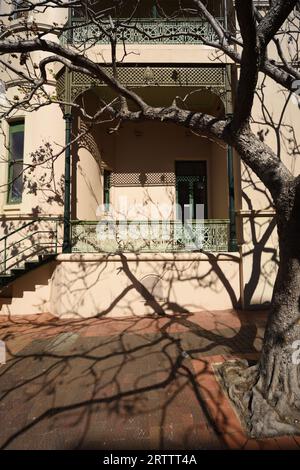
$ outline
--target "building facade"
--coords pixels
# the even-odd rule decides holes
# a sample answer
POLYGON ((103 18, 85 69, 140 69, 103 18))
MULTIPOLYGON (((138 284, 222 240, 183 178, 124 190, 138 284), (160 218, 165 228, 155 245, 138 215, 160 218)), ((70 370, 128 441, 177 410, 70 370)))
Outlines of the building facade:
MULTIPOLYGON (((46 53, 34 52, 28 57, 13 56, 1 70, 2 90, 1 101, 4 117, 1 122, 0 241, 1 271, 0 314, 19 315, 48 312, 60 317, 144 315, 152 312, 181 314, 210 309, 219 310, 261 308, 270 304, 277 265, 277 245, 274 213, 268 192, 230 146, 215 142, 181 127, 162 122, 118 123, 104 116, 92 123, 90 118, 106 103, 112 103, 118 98, 105 84, 78 71, 69 72, 65 64, 57 61, 47 67, 47 82, 30 106, 21 103, 28 92, 29 82, 17 70, 29 69, 32 75, 46 53), (5 111, 18 103, 6 117, 5 111)), ((216 33, 207 22, 192 15, 174 14, 173 2, 165 1, 163 12, 151 0, 142 2, 128 26, 129 10, 116 11, 113 20, 119 25, 115 33, 118 80, 139 93, 147 102, 156 106, 170 105, 175 99, 178 106, 220 118, 232 114, 239 68, 202 39, 214 41, 216 33)), ((111 37, 113 29, 109 17, 91 23, 83 10, 50 9, 46 12, 25 12, 20 1, 14 15, 2 27, 1 37, 21 37, 28 26, 32 34, 43 30, 47 37, 103 65, 109 74, 113 74, 111 37)), ((261 76, 253 113, 253 128, 281 157, 294 174, 299 174, 297 131, 298 108, 276 84, 261 76)), ((209 1, 211 12, 226 29, 234 21, 232 1, 209 1)), ((12 7, 6 4, 1 9, 12 7)))

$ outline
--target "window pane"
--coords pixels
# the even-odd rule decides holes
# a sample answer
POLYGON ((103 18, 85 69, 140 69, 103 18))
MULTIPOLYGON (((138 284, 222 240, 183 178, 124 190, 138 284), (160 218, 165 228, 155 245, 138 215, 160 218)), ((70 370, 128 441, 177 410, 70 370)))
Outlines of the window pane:
POLYGON ((29 4, 25 1, 15 0, 17 1, 13 2, 13 11, 14 9, 13 18, 15 19, 22 18, 22 17, 26 18, 28 15, 28 11, 17 11, 19 10, 28 7, 29 4))
POLYGON ((188 181, 178 181, 177 186, 177 202, 179 205, 181 209, 181 214, 179 211, 178 216, 183 223, 185 219, 191 219, 192 217, 190 209, 190 186, 188 181))
POLYGON ((202 218, 202 216, 198 210, 197 205, 204 205, 204 216, 206 219, 208 215, 207 204, 207 186, 206 161, 193 160, 195 161, 176 161, 175 164, 176 184, 177 190, 177 202, 181 208, 182 212, 182 218, 184 213, 185 217, 192 219, 202 218))
POLYGON ((107 170, 104 170, 103 180, 104 194, 103 196, 104 202, 105 205, 109 205, 110 201, 110 184, 111 172, 107 170))
POLYGON ((23 160, 24 142, 24 133, 23 131, 20 131, 16 132, 12 132, 11 135, 11 141, 10 145, 11 157, 10 155, 11 160, 15 161, 16 160, 23 160))
POLYGON ((23 187, 23 179, 22 175, 23 165, 22 163, 14 163, 12 164, 11 173, 11 186, 10 190, 11 198, 10 196, 11 201, 17 200, 21 200, 23 187))

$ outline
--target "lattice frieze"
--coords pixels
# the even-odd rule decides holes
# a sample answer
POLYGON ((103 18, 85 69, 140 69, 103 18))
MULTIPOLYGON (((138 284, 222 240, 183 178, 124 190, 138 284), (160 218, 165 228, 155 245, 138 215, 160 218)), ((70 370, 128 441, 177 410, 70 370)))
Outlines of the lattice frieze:
POLYGON ((80 124, 80 128, 79 130, 82 135, 79 141, 79 146, 87 149, 99 164, 101 164, 101 156, 100 154, 98 145, 92 133, 86 123, 82 120, 81 120, 80 124))
POLYGON ((133 186, 166 186, 175 184, 175 177, 174 173, 122 173, 117 173, 113 172, 111 178, 111 182, 112 186, 120 187, 133 186))
MULTIPOLYGON (((226 95, 225 74, 225 69, 222 67, 204 67, 200 66, 196 67, 169 66, 165 67, 151 66, 119 66, 118 71, 119 80, 128 87, 151 86, 185 86, 201 88, 210 90, 219 96, 223 101, 226 95)), ((82 73, 72 72, 71 97, 74 101, 78 95, 92 87, 105 86, 104 82, 90 77, 82 73)), ((57 79, 57 94, 59 99, 63 99, 64 85, 63 74, 57 79)), ((112 67, 106 67, 106 71, 112 75, 112 67)))
POLYGON ((64 100, 65 96, 65 75, 66 74, 62 73, 57 77, 56 82, 56 93, 59 100, 64 100))

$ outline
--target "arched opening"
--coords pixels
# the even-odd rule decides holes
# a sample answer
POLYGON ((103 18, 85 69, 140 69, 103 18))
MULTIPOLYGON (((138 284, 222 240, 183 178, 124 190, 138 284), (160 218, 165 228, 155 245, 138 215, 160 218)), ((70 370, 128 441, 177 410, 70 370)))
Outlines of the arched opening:
MULTIPOLYGON (((220 248, 226 251, 228 224, 228 201, 227 150, 225 146, 210 140, 183 127, 159 122, 144 122, 140 123, 128 122, 117 123, 104 116, 102 121, 92 125, 77 114, 75 121, 77 126, 74 132, 85 132, 74 155, 76 162, 76 218, 83 220, 95 220, 110 217, 117 221, 118 228, 126 223, 151 222, 151 230, 143 228, 151 239, 162 232, 160 221, 180 222, 182 220, 177 211, 187 205, 191 206, 188 219, 205 219, 205 227, 201 229, 208 241, 216 234, 215 249, 220 248), (109 204, 113 215, 107 213, 109 204), (199 205, 202 212, 195 211, 199 205)), ((193 112, 202 112, 209 113, 217 118, 224 116, 224 105, 219 96, 206 89, 195 90, 191 87, 147 87, 138 91, 149 104, 159 106, 170 104, 175 100, 178 107, 185 107, 193 112)), ((105 87, 99 87, 86 91, 78 100, 84 105, 87 113, 94 114, 99 108, 101 102, 110 103, 114 98, 113 93, 105 87)), ((154 244, 133 244, 134 235, 130 234, 130 251, 134 251, 136 246, 140 250, 153 250, 154 244)), ((108 251, 124 250, 127 244, 122 240, 114 244, 108 244, 108 251)), ((161 241, 156 249, 165 250, 173 249, 173 245, 161 241)), ((210 248, 209 241, 204 248, 210 248)))

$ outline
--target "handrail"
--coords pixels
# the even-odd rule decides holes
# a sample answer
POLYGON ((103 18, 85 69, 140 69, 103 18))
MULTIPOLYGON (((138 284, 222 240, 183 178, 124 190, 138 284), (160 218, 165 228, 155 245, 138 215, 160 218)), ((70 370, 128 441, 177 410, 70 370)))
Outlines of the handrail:
POLYGON ((24 256, 20 257, 31 248, 32 251, 25 259, 36 256, 41 251, 48 248, 54 249, 54 252, 57 253, 59 245, 58 240, 58 224, 63 221, 63 217, 43 217, 39 218, 34 218, 13 230, 4 236, 0 238, 0 242, 4 243, 4 247, 0 251, 0 275, 4 274, 15 266, 24 262, 24 256), (24 236, 22 233, 20 239, 10 241, 9 238, 21 233, 25 229, 30 230, 30 227, 36 224, 40 224, 42 222, 55 222, 55 225, 47 229, 40 226, 35 229, 24 236), (51 238, 46 241, 38 240, 37 244, 34 239, 41 234, 46 235, 51 233, 51 238), (23 247, 22 244, 28 240, 32 240, 32 245, 23 247), (16 246, 16 252, 12 251, 16 246), (15 260, 15 263, 10 261, 15 260))
POLYGON ((13 231, 6 235, 0 238, 0 242, 6 239, 10 236, 18 232, 27 227, 33 223, 33 221, 31 221, 26 224, 25 224, 21 227, 19 227, 13 231))
MULTIPOLYGON (((16 262, 10 265, 8 269, 10 270, 19 263, 19 260, 16 260, 16 262)), ((33 247, 31 246, 32 247, 27 247, 23 250, 19 252, 18 251, 18 255, 22 254, 29 249, 33 247)), ((44 250, 43 249, 43 248, 41 248, 34 253, 35 254, 39 253, 44 250)), ((6 261, 10 260, 11 259, 15 258, 14 256, 12 257, 7 259, 6 261)), ((1 275, 5 273, 5 271, 0 271, 0 273, 1 275)), ((51 247, 52 246, 51 244, 47 244, 47 247, 51 247)), ((22 262, 23 261, 28 258, 22 258, 22 262)), ((28 256, 28 257, 32 255, 32 253, 31 252, 28 256)), ((40 243, 40 246, 44 244, 42 243, 40 243)), ((53 244, 53 246, 56 246, 56 244, 53 244)))
MULTIPOLYGON (((112 18, 120 23, 125 22, 127 24, 133 24, 137 22, 154 22, 159 23, 170 22, 191 22, 200 23, 207 22, 206 18, 192 17, 178 17, 174 18, 166 17, 167 18, 161 17, 156 18, 146 17, 136 17, 128 18, 122 17, 124 18, 118 17, 120 18, 112 18)), ((83 23, 84 25, 93 24, 91 20, 86 21, 84 18, 76 17, 72 17, 72 23, 83 23)), ((108 19, 107 21, 102 21, 102 24, 112 25, 111 24, 108 19)), ((215 17, 219 21, 224 21, 224 17, 215 17)))
MULTIPOLYGON (((159 223, 182 224, 181 220, 163 220, 159 219, 139 220, 124 220, 101 219, 97 220, 70 220, 71 225, 96 225, 102 222, 105 223, 111 222, 117 224, 135 224, 148 223, 152 224, 159 223)), ((227 223, 231 220, 226 218, 227 219, 192 219, 187 220, 187 223, 199 223, 200 220, 203 223, 209 224, 222 223, 227 223)))
MULTIPOLYGON (((43 230, 38 230, 34 232, 27 236, 22 238, 22 239, 16 241, 16 242, 11 244, 6 247, 6 249, 8 249, 13 246, 14 246, 19 243, 25 240, 32 238, 32 236, 33 236, 39 233, 48 233, 51 231, 45 231, 47 230, 41 231, 43 230)), ((4 249, 0 251, 0 254, 4 252, 5 251, 4 249)), ((8 260, 16 256, 12 256, 11 258, 5 258, 8 260)), ((30 248, 34 245, 30 245, 32 246, 27 248, 30 248)), ((18 255, 20 253, 19 251, 18 255)))
MULTIPOLYGON (((131 43, 151 43, 151 41, 169 43, 202 43, 202 36, 211 36, 215 38, 216 34, 208 21, 202 18, 188 18, 183 17, 179 18, 132 18, 129 20, 125 18, 117 18, 117 37, 119 33, 122 40, 125 29, 130 33, 126 35, 126 42, 131 43)), ((103 20, 100 26, 90 21, 87 21, 83 18, 73 18, 70 25, 67 30, 63 31, 60 38, 63 43, 72 43, 80 40, 84 41, 92 39, 99 43, 106 42, 108 39, 105 32, 106 28, 111 28, 111 23, 103 20), (88 37, 91 33, 91 38, 88 37)), ((223 26, 224 22, 224 17, 218 17, 217 19, 223 26)))
MULTIPOLYGON (((0 238, 0 242, 12 235, 25 228, 35 222, 44 221, 61 221, 64 219, 61 217, 41 217, 43 218, 38 218, 32 219, 27 223, 11 232, 10 232, 6 235, 0 238)), ((11 219, 16 221, 19 219, 11 219)), ((6 219, 9 221, 10 221, 10 219, 6 219)))

